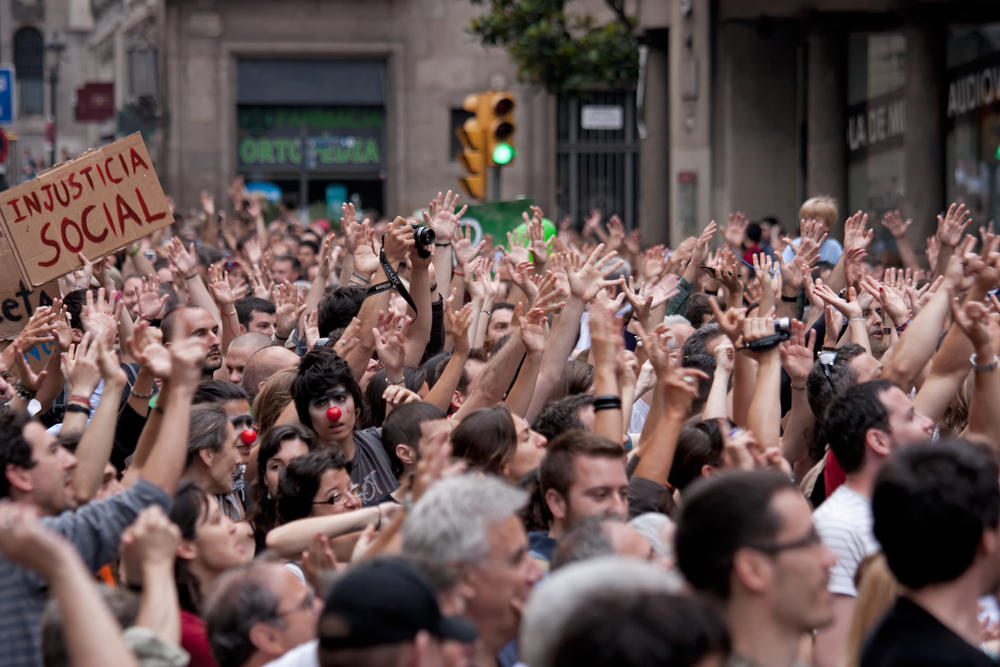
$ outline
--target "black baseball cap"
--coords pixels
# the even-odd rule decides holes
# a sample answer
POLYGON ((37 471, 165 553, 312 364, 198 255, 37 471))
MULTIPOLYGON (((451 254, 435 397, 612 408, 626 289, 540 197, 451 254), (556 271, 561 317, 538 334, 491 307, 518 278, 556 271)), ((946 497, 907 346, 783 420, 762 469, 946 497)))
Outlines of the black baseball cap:
POLYGON ((371 560, 354 567, 338 580, 328 595, 318 626, 320 647, 327 650, 373 647, 412 640, 419 631, 427 631, 436 637, 470 643, 477 639, 477 631, 469 621, 456 617, 444 617, 441 613, 435 593, 429 580, 412 563, 400 558, 391 557, 371 560))

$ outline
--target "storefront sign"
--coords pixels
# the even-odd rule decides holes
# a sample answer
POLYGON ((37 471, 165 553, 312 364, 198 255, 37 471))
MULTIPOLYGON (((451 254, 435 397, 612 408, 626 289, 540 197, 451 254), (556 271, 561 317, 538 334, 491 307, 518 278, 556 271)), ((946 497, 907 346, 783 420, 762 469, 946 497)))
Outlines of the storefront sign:
POLYGON ((76 109, 76 122, 99 122, 115 117, 114 96, 114 83, 88 83, 76 91, 77 100, 76 109))
POLYGON ((379 108, 239 107, 238 159, 241 171, 280 171, 301 172, 304 160, 306 170, 312 172, 379 171, 382 164, 383 110, 379 108))
POLYGON ((847 137, 849 149, 852 153, 866 149, 894 147, 900 143, 906 130, 906 105, 902 89, 850 107, 848 111, 848 120, 847 137))
MULTIPOLYGON (((81 263, 76 253, 82 252, 90 259, 103 257, 173 222, 162 190, 140 134, 136 133, 103 148, 91 150, 77 158, 48 170, 37 177, 0 195, 0 223, 10 243, 22 276, 32 286, 42 285, 77 268, 81 263)), ((17 290, 16 284, 0 284, 0 293, 17 290)))
POLYGON ((619 105, 583 105, 581 108, 581 129, 586 130, 608 130, 615 131, 623 129, 624 125, 624 108, 619 105))

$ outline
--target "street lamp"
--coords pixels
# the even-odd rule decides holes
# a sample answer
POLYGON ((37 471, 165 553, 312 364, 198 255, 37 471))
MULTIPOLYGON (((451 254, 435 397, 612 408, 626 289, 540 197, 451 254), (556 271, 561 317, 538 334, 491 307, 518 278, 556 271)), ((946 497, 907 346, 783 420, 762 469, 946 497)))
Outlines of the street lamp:
POLYGON ((50 115, 49 128, 50 152, 49 167, 55 166, 56 161, 56 100, 59 69, 62 53, 67 46, 59 40, 59 35, 57 31, 52 31, 45 46, 46 58, 48 62, 50 91, 50 115))

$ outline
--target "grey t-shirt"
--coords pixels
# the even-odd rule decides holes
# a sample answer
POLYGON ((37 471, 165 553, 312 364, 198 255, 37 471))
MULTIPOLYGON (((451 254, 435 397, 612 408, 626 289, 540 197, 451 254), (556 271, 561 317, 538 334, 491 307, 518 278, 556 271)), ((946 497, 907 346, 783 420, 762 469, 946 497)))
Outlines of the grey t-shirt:
POLYGON ((354 432, 353 436, 356 450, 351 475, 352 482, 361 485, 359 495, 364 505, 369 506, 399 488, 399 484, 391 469, 391 464, 381 442, 381 428, 376 427, 354 432))

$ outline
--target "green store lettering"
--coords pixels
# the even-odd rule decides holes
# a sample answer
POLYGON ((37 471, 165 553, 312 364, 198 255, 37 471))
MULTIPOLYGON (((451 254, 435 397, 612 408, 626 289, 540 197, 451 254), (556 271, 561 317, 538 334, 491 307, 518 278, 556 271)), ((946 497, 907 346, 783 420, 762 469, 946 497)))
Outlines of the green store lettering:
MULTIPOLYGON (((239 143, 239 158, 244 164, 263 165, 271 164, 278 165, 294 164, 299 166, 302 162, 301 142, 299 138, 281 137, 245 137, 239 143)), ((380 148, 377 139, 369 137, 354 137, 354 146, 332 145, 320 147, 315 151, 316 164, 340 165, 347 164, 381 164, 380 148)))

